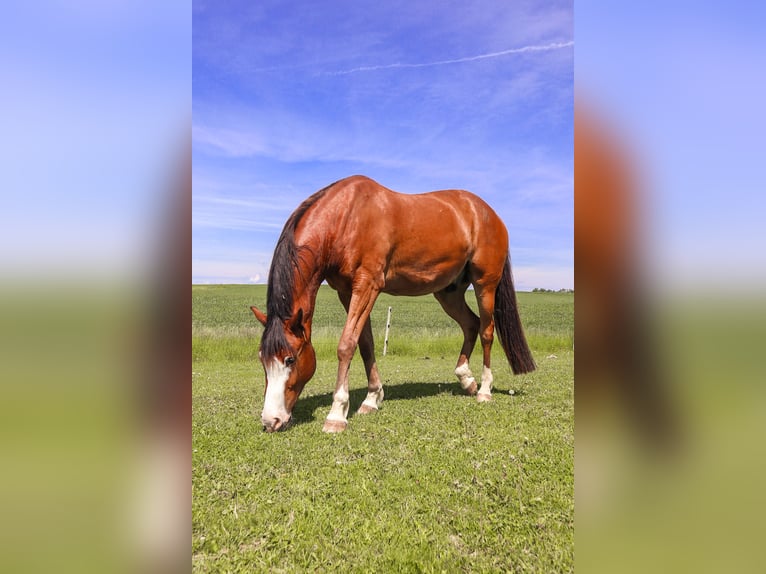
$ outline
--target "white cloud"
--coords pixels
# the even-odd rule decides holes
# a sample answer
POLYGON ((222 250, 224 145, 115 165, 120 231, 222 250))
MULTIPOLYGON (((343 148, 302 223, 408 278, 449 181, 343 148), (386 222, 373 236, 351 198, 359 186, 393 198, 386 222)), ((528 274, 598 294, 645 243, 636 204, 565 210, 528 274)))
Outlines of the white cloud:
POLYGON ((199 230, 211 228, 247 231, 280 231, 292 207, 291 203, 275 202, 274 197, 284 197, 284 190, 262 185, 246 185, 235 182, 202 180, 195 178, 194 187, 192 224, 194 229, 199 230), (231 197, 236 194, 241 197, 231 197))
POLYGON ((229 156, 238 157, 267 154, 270 148, 262 141, 257 132, 222 128, 212 128, 194 123, 192 130, 193 143, 217 150, 229 156))
POLYGON ((401 68, 418 68, 431 67, 470 62, 530 52, 540 52, 553 50, 557 50, 574 46, 574 41, 568 41, 541 45, 533 45, 459 58, 427 62, 415 63, 395 63, 379 65, 363 66, 345 70, 322 72, 321 75, 347 75, 356 73, 401 68))

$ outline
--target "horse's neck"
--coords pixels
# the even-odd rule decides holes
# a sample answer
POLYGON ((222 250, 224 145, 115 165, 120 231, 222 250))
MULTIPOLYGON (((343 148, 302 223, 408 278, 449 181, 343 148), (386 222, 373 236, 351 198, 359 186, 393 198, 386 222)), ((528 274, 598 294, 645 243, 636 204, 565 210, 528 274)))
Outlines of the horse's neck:
POLYGON ((313 316, 317 294, 320 286, 325 278, 325 274, 324 267, 318 259, 310 250, 311 255, 304 256, 299 258, 299 268, 295 270, 295 281, 297 295, 294 299, 294 315, 301 309, 309 324, 313 316))
POLYGON ((312 316, 318 291, 318 290, 323 278, 312 278, 311 280, 306 282, 297 297, 295 298, 294 305, 296 312, 299 308, 303 309, 304 315, 307 313, 312 316))

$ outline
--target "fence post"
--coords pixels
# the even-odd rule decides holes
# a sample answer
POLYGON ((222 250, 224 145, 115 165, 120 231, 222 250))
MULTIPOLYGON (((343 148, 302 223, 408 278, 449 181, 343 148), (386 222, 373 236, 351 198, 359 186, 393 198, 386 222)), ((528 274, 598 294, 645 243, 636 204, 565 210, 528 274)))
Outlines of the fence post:
POLYGON ((392 307, 389 305, 388 309, 384 341, 383 356, 387 355, 387 350, 389 335, 392 307))

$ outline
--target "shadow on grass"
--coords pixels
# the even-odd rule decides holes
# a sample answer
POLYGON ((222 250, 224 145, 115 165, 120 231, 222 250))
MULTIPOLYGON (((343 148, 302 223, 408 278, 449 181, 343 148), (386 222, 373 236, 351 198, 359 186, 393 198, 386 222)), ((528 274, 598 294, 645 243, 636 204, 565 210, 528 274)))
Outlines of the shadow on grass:
MULTIPOLYGON (((454 396, 465 396, 465 393, 457 382, 453 383, 437 382, 408 382, 392 385, 384 385, 384 402, 403 400, 409 400, 434 396, 444 393, 449 393, 454 396)), ((326 393, 298 399, 293 412, 293 425, 299 425, 316 421, 316 411, 323 408, 328 408, 332 405, 333 393, 326 393)), ((352 419, 367 394, 367 387, 350 389, 350 406, 348 418, 352 419)))

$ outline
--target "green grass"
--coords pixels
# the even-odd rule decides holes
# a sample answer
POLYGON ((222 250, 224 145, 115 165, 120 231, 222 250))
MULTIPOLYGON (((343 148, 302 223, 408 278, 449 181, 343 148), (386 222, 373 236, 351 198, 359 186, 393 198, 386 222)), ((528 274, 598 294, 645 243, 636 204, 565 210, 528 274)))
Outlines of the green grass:
MULTIPOLYGON (((442 312, 435 299, 380 297, 373 314, 379 367, 386 391, 382 410, 370 416, 353 415, 367 392, 363 368, 357 354, 351 370, 351 410, 348 430, 336 436, 320 431, 331 404, 337 366, 335 349, 345 315, 333 291, 323 286, 318 297, 313 338, 318 354, 317 372, 304 391, 293 413, 296 424, 284 433, 264 434, 260 424, 264 377, 256 354, 261 329, 247 307, 252 304, 266 307, 264 286, 193 286, 193 569, 198 572, 341 572, 564 572, 573 570, 573 294, 519 293, 520 310, 539 369, 534 373, 514 378, 497 343, 493 352, 494 393, 492 403, 480 404, 462 393, 452 372, 462 340, 458 326, 442 312), (394 306, 388 356, 382 357, 382 338, 388 304, 394 306)), ((478 352, 472 361, 475 371, 480 365, 478 352)))

